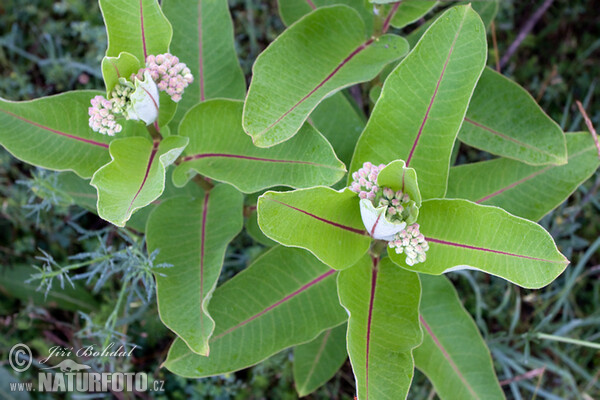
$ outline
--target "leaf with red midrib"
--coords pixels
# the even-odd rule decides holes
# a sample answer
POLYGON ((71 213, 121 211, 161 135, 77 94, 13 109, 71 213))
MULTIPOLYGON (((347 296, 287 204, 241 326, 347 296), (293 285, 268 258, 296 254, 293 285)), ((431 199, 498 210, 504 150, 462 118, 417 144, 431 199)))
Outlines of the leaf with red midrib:
POLYGON ((442 273, 465 268, 477 269, 501 277, 525 288, 538 288, 546 285, 552 281, 565 269, 569 262, 558 250, 550 234, 536 223, 514 216, 500 208, 480 205, 466 200, 432 199, 423 202, 419 215, 420 230, 429 244, 426 261, 412 266, 405 265, 405 255, 391 252, 390 257, 397 264, 412 271, 437 275, 442 273))
MULTIPOLYGON (((16 102, 0 100, 0 144, 16 157, 31 164, 54 170, 71 170, 85 178, 91 177, 95 171, 110 160, 108 151, 109 143, 113 138, 93 131, 88 125, 90 100, 101 93, 93 91, 79 91, 60 94, 30 101, 16 102), (69 117, 65 118, 65 110, 69 111, 69 117)), ((128 129, 137 129, 134 124, 127 124, 128 129)))
POLYGON ((169 352, 165 365, 171 372, 190 377, 204 377, 231 372, 253 365, 286 348, 312 340, 323 331, 343 323, 347 317, 337 298, 335 282, 336 273, 305 251, 277 246, 265 253, 246 269, 215 290, 208 309, 217 326, 210 341, 210 357, 204 357, 193 353, 182 340, 176 340, 169 352))
POLYGON ((143 64, 148 55, 156 55, 165 53, 169 50, 172 34, 171 25, 162 12, 157 0, 99 0, 107 31, 108 45, 106 56, 111 57, 118 57, 121 52, 127 52, 136 57, 143 64))
POLYGON ((158 306, 161 320, 184 341, 192 351, 205 356, 209 356, 209 340, 215 327, 215 323, 208 311, 209 302, 221 271, 226 249, 229 243, 241 230, 243 222, 242 210, 243 200, 241 193, 228 185, 218 185, 196 198, 183 197, 175 198, 162 202, 150 216, 147 225, 148 253, 159 250, 155 263, 169 263, 174 267, 156 274, 158 306))
POLYGON ((411 52, 387 77, 380 96, 364 131, 358 141, 349 171, 357 171, 363 163, 368 161, 375 164, 386 163, 399 159, 406 160, 406 166, 416 169, 420 191, 424 199, 444 197, 446 189, 451 152, 468 107, 471 96, 485 64, 487 53, 487 45, 484 26, 479 17, 470 6, 458 6, 450 9, 434 22, 411 52))
POLYGON ((176 127, 189 109, 200 102, 215 98, 244 99, 246 92, 246 82, 235 52, 233 26, 227 2, 200 0, 194 1, 162 0, 162 10, 173 25, 173 37, 170 48, 171 52, 190 68, 194 81, 186 88, 171 126, 176 127))
POLYGON ((365 256, 355 265, 341 272, 338 278, 338 290, 341 304, 345 307, 349 315, 347 339, 347 347, 356 381, 358 398, 362 400, 389 399, 404 399, 408 392, 413 374, 412 350, 420 344, 422 336, 418 318, 418 312, 420 296, 420 284, 417 274, 399 268, 387 258, 380 260, 365 256))
POLYGON ((258 224, 266 236, 286 246, 300 247, 307 249, 332 268, 341 269, 351 266, 367 251, 371 242, 371 238, 365 230, 360 214, 359 201, 356 193, 346 190, 339 192, 329 188, 321 187, 285 192, 267 192, 258 199, 258 224))
POLYGON ((198 173, 216 180, 230 183, 243 192, 252 193, 274 186, 308 187, 333 184, 342 178, 345 172, 345 167, 337 158, 330 145, 324 137, 309 124, 305 124, 301 129, 302 133, 289 141, 273 148, 264 149, 254 146, 250 138, 243 131, 241 123, 243 105, 241 101, 214 99, 197 105, 186 114, 179 127, 179 134, 190 138, 190 142, 185 151, 181 162, 174 171, 173 181, 178 187, 186 183, 194 173, 198 173))
POLYGON ((441 399, 490 400, 505 399, 496 376, 489 351, 475 323, 460 301, 454 288, 447 278, 425 275, 421 275, 422 297, 420 308, 421 314, 420 318, 424 334, 424 341, 414 352, 415 366, 424 372, 434 385, 436 391, 441 399))
POLYGON ((175 161, 187 144, 187 138, 176 136, 168 136, 161 141, 152 142, 144 137, 132 137, 114 140, 111 144, 110 149, 112 161, 96 171, 90 183, 98 191, 98 216, 118 226, 123 226, 137 209, 147 206, 161 195, 165 186, 165 179, 166 167, 175 161))
POLYGON ((252 137, 254 144, 260 147, 270 147, 287 140, 297 133, 312 110, 327 96, 343 88, 375 77, 386 64, 403 56, 408 49, 407 41, 395 35, 386 35, 368 38, 362 19, 355 10, 344 5, 336 5, 315 10, 292 25, 258 57, 253 69, 253 76, 244 108, 243 129, 252 137))
POLYGON ((600 167, 600 162, 592 139, 587 132, 566 133, 568 150, 568 163, 563 165, 534 166, 504 158, 452 167, 450 171, 447 198, 464 198, 481 204, 498 206, 517 216, 537 221, 564 201, 600 167), (532 193, 544 193, 544 196, 532 196, 532 193))

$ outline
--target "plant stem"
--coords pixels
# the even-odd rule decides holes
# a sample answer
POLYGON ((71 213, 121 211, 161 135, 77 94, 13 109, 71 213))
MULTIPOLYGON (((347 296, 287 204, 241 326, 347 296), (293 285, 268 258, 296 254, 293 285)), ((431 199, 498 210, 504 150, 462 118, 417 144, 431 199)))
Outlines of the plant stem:
POLYGON ((214 186, 211 182, 202 176, 200 175, 195 175, 193 179, 191 179, 203 189, 206 191, 210 191, 214 186))
POLYGON ((596 349, 600 349, 600 343, 594 343, 592 342, 565 337, 542 333, 535 333, 535 337, 539 339, 548 340, 567 343, 596 349))
POLYGON ((160 133, 157 120, 154 123, 147 126, 147 129, 150 134, 154 140, 158 140, 159 141, 163 139, 162 135, 160 133))

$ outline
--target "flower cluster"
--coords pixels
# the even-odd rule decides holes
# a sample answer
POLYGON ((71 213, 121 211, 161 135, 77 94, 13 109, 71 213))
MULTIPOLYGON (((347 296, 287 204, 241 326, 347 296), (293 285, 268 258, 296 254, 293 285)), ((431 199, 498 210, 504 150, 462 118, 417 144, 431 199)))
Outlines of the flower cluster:
POLYGON ((348 189, 359 195, 361 216, 366 229, 374 239, 387 241, 389 247, 394 249, 399 254, 406 253, 406 263, 411 266, 415 264, 426 260, 426 252, 430 247, 419 230, 419 226, 416 222, 419 211, 419 207, 409 194, 400 190, 396 191, 388 187, 378 187, 377 182, 378 175, 387 165, 383 164, 376 166, 369 162, 365 162, 362 168, 352 174, 353 181, 348 189))
POLYGON ((94 131, 112 136, 122 130, 122 126, 115 121, 120 117, 130 120, 143 120, 147 125, 153 123, 158 118, 159 100, 159 91, 165 91, 175 103, 179 101, 185 88, 193 81, 193 77, 184 63, 180 63, 178 58, 168 53, 156 56, 151 55, 147 57, 145 67, 140 69, 136 74, 132 74, 129 80, 121 77, 106 98, 99 96, 94 97, 89 108, 89 125, 94 131))
POLYGON ((189 68, 187 68, 185 63, 181 63, 177 57, 168 53, 155 56, 151 55, 146 58, 146 67, 141 69, 137 74, 131 76, 132 81, 136 76, 139 80, 147 70, 153 80, 157 83, 158 89, 167 93, 175 103, 180 101, 184 90, 187 86, 193 82, 193 77, 189 68))
POLYGON ((408 194, 404 193, 401 191, 394 192, 392 189, 385 187, 382 191, 382 195, 379 201, 378 206, 387 206, 387 210, 386 212, 388 219, 392 221, 396 220, 400 221, 404 220, 405 215, 403 215, 406 207, 407 209, 411 200, 408 194))
POLYGON ((91 101, 91 106, 88 110, 89 117, 89 125, 94 131, 111 136, 114 136, 115 133, 119 133, 122 129, 122 126, 115 121, 114 105, 112 101, 108 100, 98 94, 91 101))
POLYGON ((424 236, 419 232, 419 226, 416 222, 415 224, 410 225, 400 232, 395 235, 394 239, 388 243, 389 247, 395 249, 396 253, 401 254, 406 254, 406 263, 410 266, 420 262, 424 262, 426 259, 426 251, 430 248, 424 236))
POLYGON ((350 189, 358 194, 361 199, 375 200, 379 189, 376 182, 379 171, 385 167, 385 164, 383 164, 376 166, 369 162, 365 162, 362 168, 352 174, 353 180, 350 189))

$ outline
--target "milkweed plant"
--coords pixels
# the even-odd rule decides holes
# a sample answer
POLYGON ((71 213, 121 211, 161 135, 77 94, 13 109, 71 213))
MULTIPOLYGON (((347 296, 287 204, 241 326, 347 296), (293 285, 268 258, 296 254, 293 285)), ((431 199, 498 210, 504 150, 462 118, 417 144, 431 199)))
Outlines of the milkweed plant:
POLYGON ((74 203, 94 197, 97 216, 117 226, 145 233, 148 254, 157 254, 155 262, 173 265, 155 276, 158 308, 162 322, 177 336, 163 364, 171 373, 198 379, 244 369, 286 349, 293 348, 295 381, 299 396, 307 395, 329 380, 347 359, 351 361, 359 400, 400 399, 406 398, 416 366, 428 377, 441 399, 504 399, 485 342, 445 274, 469 268, 502 278, 524 288, 541 288, 556 279, 570 264, 547 231, 536 223, 573 193, 600 165, 593 137, 587 132, 563 132, 522 87, 487 66, 487 31, 498 5, 495 1, 456 4, 443 8, 434 1, 409 0, 375 5, 359 0, 279 0, 279 12, 287 28, 256 58, 248 90, 234 47, 233 27, 226 0, 99 0, 109 39, 101 66, 106 91, 74 91, 24 102, 0 101, 0 143, 16 158, 43 168, 60 171, 58 182, 68 187, 74 203), (266 249, 248 268, 216 288, 228 244, 244 229, 266 249), (454 166, 460 142, 496 156, 488 161, 454 166), (344 88, 359 84, 368 91, 372 105, 368 117, 344 88), (428 15, 424 24, 410 25, 428 15))

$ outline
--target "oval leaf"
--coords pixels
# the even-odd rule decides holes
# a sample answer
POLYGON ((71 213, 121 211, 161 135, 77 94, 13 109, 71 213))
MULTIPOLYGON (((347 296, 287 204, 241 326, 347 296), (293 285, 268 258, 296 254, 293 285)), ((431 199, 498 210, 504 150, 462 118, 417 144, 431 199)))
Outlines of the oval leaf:
POLYGON ((459 134, 459 139, 469 145, 497 155, 515 159, 532 165, 561 164, 566 163, 567 152, 565 137, 560 127, 551 118, 547 116, 527 91, 511 80, 490 69, 486 68, 478 83, 472 99, 463 125, 459 134))
POLYGON ((181 135, 190 138, 190 143, 185 150, 181 164, 175 169, 173 178, 176 185, 181 186, 196 172, 217 180, 230 183, 243 192, 250 193, 278 185, 297 187, 309 187, 317 185, 330 185, 340 180, 345 175, 345 166, 338 159, 326 139, 307 123, 302 129, 302 134, 279 146, 267 149, 257 148, 243 131, 241 124, 243 103, 239 101, 217 99, 208 101, 198 105, 189 112, 181 123, 179 131, 181 135))
POLYGON ((342 366, 347 358, 346 343, 346 323, 339 326, 325 331, 312 341, 295 347, 294 352, 293 375, 297 392, 300 397, 306 396, 314 391, 331 379, 342 366))
POLYGON ((367 32, 372 33, 374 18, 372 5, 369 4, 368 0, 278 0, 278 6, 280 17, 286 26, 290 26, 305 15, 318 8, 341 4, 346 5, 354 9, 358 12, 366 26, 367 32))
POLYGON ((563 202, 600 167, 600 162, 594 142, 587 131, 579 133, 567 133, 568 163, 564 165, 533 166, 509 159, 498 159, 452 167, 450 171, 447 197, 464 198, 481 204, 498 206, 515 215, 535 221, 540 219, 563 202))
POLYGON ((242 212, 243 200, 241 193, 228 185, 219 185, 197 198, 183 197, 175 198, 162 202, 151 215, 147 224, 147 239, 148 253, 159 250, 155 263, 170 263, 173 267, 155 274, 157 285, 157 300, 160 316, 163 323, 179 336, 194 353, 209 356, 209 339, 215 327, 214 322, 207 310, 208 303, 218 280, 228 244, 241 230, 243 222, 242 212))
POLYGON ((310 115, 310 120, 312 124, 331 144, 340 160, 347 166, 350 165, 352 154, 354 150, 354 146, 364 128, 366 120, 364 116, 341 91, 322 101, 310 115))
POLYGON ((125 223, 137 209, 144 207, 159 197, 163 192, 165 185, 165 168, 173 162, 181 153, 188 142, 187 138, 176 136, 170 136, 159 142, 153 142, 143 137, 133 137, 114 140, 109 147, 112 161, 97 171, 92 178, 90 184, 96 188, 98 193, 98 216, 118 226, 124 226, 125 223))
POLYGON ((142 65, 136 57, 129 53, 121 52, 118 57, 104 57, 101 64, 101 69, 107 92, 107 96, 114 88, 118 84, 118 79, 122 77, 129 80, 132 74, 137 74, 142 65))
POLYGON ((423 199, 445 196, 451 152, 475 85, 485 65, 487 49, 485 30, 479 16, 468 6, 451 8, 432 25, 414 49, 386 79, 383 90, 366 127, 357 144, 350 171, 356 171, 366 160, 377 164, 403 158, 407 166, 415 169, 419 177, 419 185, 423 199))
POLYGON ((322 332, 344 322, 347 317, 336 296, 335 281, 335 272, 320 262, 306 251, 278 246, 268 251, 245 270, 215 290, 208 309, 216 324, 214 333, 210 340, 210 357, 204 357, 192 352, 181 339, 177 339, 172 346, 164 365, 172 372, 182 376, 195 378, 222 374, 242 369, 255 364, 286 348, 312 340, 322 332))
POLYGON ((189 67, 195 80, 185 89, 185 93, 178 105, 172 126, 177 126, 187 111, 200 101, 218 97, 236 99, 243 99, 246 92, 246 85, 244 76, 238 61, 234 45, 234 36, 233 27, 227 1, 223 0, 206 1, 202 0, 164 0, 161 5, 166 16, 173 25, 173 37, 170 48, 171 52, 189 67))
POLYGON ((405 0, 400 2, 396 12, 391 20, 391 25, 398 29, 402 28, 417 21, 422 18, 439 3, 435 0, 430 1, 428 0, 405 0))
POLYGON ((376 38, 367 39, 364 23, 356 11, 346 6, 339 5, 316 10, 295 23, 282 34, 258 57, 253 68, 253 76, 244 108, 244 128, 258 147, 269 147, 287 140, 299 130, 310 113, 323 98, 339 89, 374 78, 384 65, 404 55, 408 49, 405 39, 392 35, 386 35, 376 38))
POLYGON ((15 102, 0 99, 0 142, 14 157, 31 164, 53 170, 71 170, 85 178, 91 177, 95 171, 110 160, 108 149, 110 141, 114 138, 94 132, 88 125, 90 100, 101 93, 89 91, 76 91, 29 101, 15 102), (69 118, 65 118, 65 110, 69 111, 69 118))
POLYGON ((563 272, 569 262, 558 250, 551 236, 538 224, 512 215, 497 207, 479 205, 466 200, 435 199, 422 202, 419 217, 420 231, 425 237, 430 247, 427 253, 427 260, 423 263, 418 263, 413 266, 405 265, 404 255, 390 251, 390 257, 396 263, 406 269, 435 275, 460 269, 476 269, 498 276, 525 288, 540 288, 550 283, 563 272))
POLYGON ((261 229, 268 237, 286 246, 298 247, 306 249, 313 253, 323 262, 335 269, 342 269, 353 265, 369 248, 371 240, 363 225, 361 218, 358 198, 355 193, 348 190, 339 192, 329 188, 321 187, 299 190, 287 192, 274 192, 270 191, 262 195, 258 201, 258 222, 261 229))
POLYGON ((172 34, 171 25, 162 12, 157 0, 100 0, 99 4, 104 18, 108 37, 108 47, 105 56, 118 57, 121 52, 127 52, 136 57, 143 64, 148 55, 156 55, 168 52, 172 34))
POLYGON ((422 334, 419 324, 420 285, 418 275, 397 267, 387 257, 380 261, 365 256, 356 265, 341 272, 338 278, 338 290, 341 303, 349 313, 347 341, 348 352, 356 380, 358 400, 405 399, 413 377, 413 364, 412 351, 422 341, 422 334))
POLYGON ((489 351, 476 325, 460 301, 454 288, 447 278, 427 275, 421 275, 422 297, 420 308, 420 318, 424 335, 423 343, 414 352, 415 366, 425 373, 434 386, 437 395, 443 400, 463 399, 468 400, 492 400, 505 398, 496 376, 489 351))

